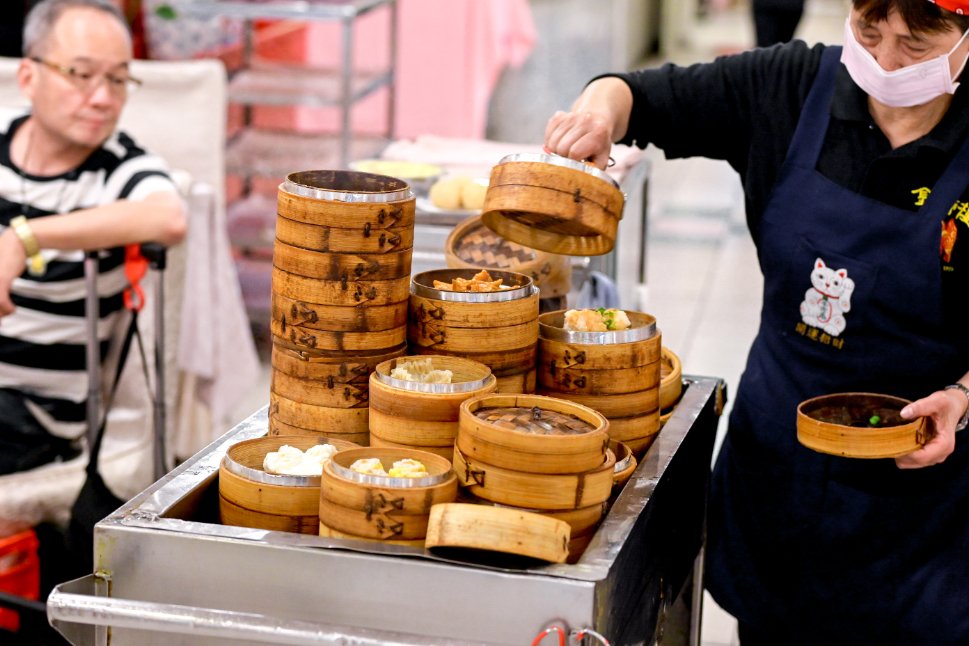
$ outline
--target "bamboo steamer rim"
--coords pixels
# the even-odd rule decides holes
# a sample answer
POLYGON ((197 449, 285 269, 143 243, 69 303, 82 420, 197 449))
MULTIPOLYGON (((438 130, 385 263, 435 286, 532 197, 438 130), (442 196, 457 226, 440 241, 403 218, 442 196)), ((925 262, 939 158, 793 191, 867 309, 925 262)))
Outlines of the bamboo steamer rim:
POLYGON ((573 331, 564 329, 565 309, 539 314, 539 338, 574 344, 597 345, 607 345, 631 343, 655 338, 658 332, 655 317, 649 314, 632 311, 625 311, 631 323, 630 329, 613 331, 597 332, 573 331))
POLYGON ((450 461, 443 457, 430 452, 414 449, 373 447, 368 448, 348 449, 339 461, 332 459, 325 465, 324 472, 328 469, 345 480, 365 485, 374 485, 402 489, 410 489, 431 487, 447 482, 453 475, 450 461), (412 458, 423 463, 430 475, 426 477, 414 478, 400 478, 364 474, 351 470, 348 466, 358 459, 383 456, 398 456, 394 459, 412 458))
POLYGON ((355 443, 339 439, 321 438, 304 435, 267 435, 261 437, 248 439, 234 444, 228 448, 222 460, 221 465, 225 470, 247 480, 264 484, 280 486, 319 487, 321 482, 321 476, 309 476, 272 474, 261 469, 248 466, 238 461, 235 454, 247 448, 266 443, 271 448, 266 452, 278 451, 280 447, 287 444, 303 451, 316 445, 332 445, 339 451, 360 446, 355 443), (297 445, 306 445, 305 449, 297 445))
MULTIPOLYGON (((460 405, 460 416, 466 416, 480 423, 475 433, 486 431, 482 439, 500 446, 525 450, 531 449, 536 437, 543 443, 574 446, 576 438, 587 438, 599 434, 608 437, 608 419, 595 409, 562 398, 520 393, 491 393, 469 398, 460 405), (504 428, 487 422, 475 414, 479 409, 504 407, 539 408, 572 415, 591 425, 592 429, 585 433, 542 435, 504 428)), ((459 433, 469 432, 462 428, 459 433)))
POLYGON ((411 278, 410 293, 416 296, 444 301, 471 303, 489 303, 519 300, 539 293, 539 289, 530 276, 512 271, 492 269, 487 270, 493 280, 501 278, 504 284, 516 284, 516 288, 492 292, 460 292, 433 288, 433 281, 451 282, 456 277, 470 279, 481 269, 469 268, 427 270, 415 275, 411 278))
POLYGON ((491 368, 482 363, 464 358, 444 355, 414 355, 390 359, 377 365, 374 372, 375 378, 382 383, 390 387, 416 392, 435 394, 452 394, 472 392, 487 386, 492 376, 491 368), (398 379, 390 376, 390 372, 401 362, 424 360, 430 358, 432 363, 432 369, 451 369, 448 367, 459 367, 480 376, 467 381, 453 382, 449 384, 434 384, 398 379), (441 364, 440 368, 434 364, 441 364))
POLYGON ((571 159, 560 155, 549 153, 516 153, 507 155, 499 160, 499 164, 515 162, 525 162, 547 164, 583 172, 609 184, 616 189, 620 188, 618 181, 608 174, 592 164, 571 159))
POLYGON ((675 406, 682 394, 682 364, 678 356, 671 350, 664 346, 661 350, 661 363, 660 367, 661 373, 659 403, 661 410, 665 410, 675 406))
POLYGON ((868 415, 873 405, 878 405, 898 411, 912 402, 903 398, 885 394, 864 392, 846 392, 829 394, 807 399, 797 406, 797 439, 803 445, 818 452, 852 458, 874 459, 898 457, 919 449, 928 439, 925 418, 919 417, 912 420, 903 420, 886 426, 866 427, 850 426, 817 418, 813 413, 823 406, 845 406, 854 401, 860 405, 866 399, 872 402, 866 405, 868 415))
POLYGON ((350 203, 386 203, 412 199, 414 195, 408 183, 398 178, 358 171, 328 170, 311 170, 295 172, 288 174, 285 181, 279 185, 279 190, 295 195, 312 199, 350 203), (370 190, 363 190, 368 183, 373 185, 370 190))

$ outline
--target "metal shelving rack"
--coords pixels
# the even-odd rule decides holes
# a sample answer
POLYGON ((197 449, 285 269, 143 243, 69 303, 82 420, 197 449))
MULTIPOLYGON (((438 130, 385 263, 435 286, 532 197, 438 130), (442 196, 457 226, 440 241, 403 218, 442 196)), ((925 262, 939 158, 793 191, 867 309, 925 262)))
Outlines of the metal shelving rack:
POLYGON ((227 148, 226 169, 228 173, 245 177, 260 176, 282 176, 296 168, 345 168, 354 159, 376 155, 393 137, 396 64, 397 0, 195 0, 181 6, 179 11, 186 15, 201 18, 224 17, 245 21, 244 67, 232 75, 229 85, 229 101, 250 108, 257 105, 278 106, 337 107, 340 114, 339 132, 324 135, 280 133, 248 127, 232 138, 227 148), (341 23, 340 60, 338 69, 325 69, 260 61, 253 56, 252 20, 324 21, 341 23), (390 59, 386 70, 379 72, 356 72, 353 66, 354 24, 361 16, 385 6, 390 11, 389 29, 390 59), (388 101, 386 129, 383 136, 358 136, 352 130, 351 117, 354 106, 361 100, 383 87, 387 87, 388 101))

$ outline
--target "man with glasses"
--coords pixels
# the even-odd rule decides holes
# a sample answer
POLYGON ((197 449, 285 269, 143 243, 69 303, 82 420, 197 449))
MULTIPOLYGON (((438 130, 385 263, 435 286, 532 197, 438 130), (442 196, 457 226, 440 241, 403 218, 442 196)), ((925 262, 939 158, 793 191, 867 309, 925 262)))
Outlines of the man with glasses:
POLYGON ((123 245, 149 241, 172 244, 184 237, 186 226, 182 203, 161 159, 146 152, 116 127, 127 97, 140 83, 128 70, 133 48, 126 20, 110 0, 43 0, 30 11, 24 27, 24 57, 16 75, 21 90, 31 101, 31 112, 0 126, 0 214, 0 475, 20 471, 74 455, 85 430, 86 377, 83 260, 85 250, 100 250, 99 271, 100 312, 99 332, 104 349, 126 286, 123 245))

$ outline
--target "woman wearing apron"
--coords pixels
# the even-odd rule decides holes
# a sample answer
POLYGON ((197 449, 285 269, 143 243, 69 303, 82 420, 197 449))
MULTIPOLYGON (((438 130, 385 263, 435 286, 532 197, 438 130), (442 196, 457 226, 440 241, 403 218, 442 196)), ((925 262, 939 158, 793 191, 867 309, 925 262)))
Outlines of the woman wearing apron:
POLYGON ((762 318, 731 412, 727 435, 714 469, 709 514, 707 585, 717 602, 738 619, 742 646, 762 644, 969 644, 969 432, 957 434, 969 415, 969 301, 969 89, 958 90, 958 80, 969 54, 969 0, 854 0, 845 27, 845 47, 807 46, 801 42, 753 51, 685 69, 672 66, 597 79, 587 86, 570 112, 553 115, 546 130, 546 146, 556 153, 605 165, 612 141, 659 146, 669 157, 702 156, 727 160, 743 176, 748 220, 764 277, 762 318), (928 417, 934 436, 920 451, 892 460, 856 460, 813 453, 796 442, 796 407, 806 398, 847 390, 889 393, 915 401, 902 415, 928 417))

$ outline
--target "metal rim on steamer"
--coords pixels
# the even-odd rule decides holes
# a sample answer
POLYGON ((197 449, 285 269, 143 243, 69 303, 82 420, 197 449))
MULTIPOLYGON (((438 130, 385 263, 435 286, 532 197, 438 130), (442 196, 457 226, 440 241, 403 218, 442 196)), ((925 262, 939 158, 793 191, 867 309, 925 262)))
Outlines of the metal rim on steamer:
POLYGON ((351 203, 387 203, 414 199, 414 194, 407 182, 397 178, 359 171, 328 171, 302 171, 289 174, 286 179, 280 186, 281 190, 296 195, 313 199, 351 203), (366 190, 369 188, 378 188, 381 183, 387 186, 382 190, 366 190), (366 184, 376 185, 370 187, 366 184))
POLYGON ((223 458, 222 463, 225 469, 231 473, 255 482, 283 486, 292 486, 319 487, 321 483, 321 476, 305 476, 272 474, 260 469, 248 467, 236 461, 227 454, 223 458))
POLYGON ((403 478, 365 474, 354 471, 331 460, 329 465, 333 472, 345 479, 362 484, 372 484, 397 488, 419 488, 437 485, 446 481, 451 475, 450 471, 425 477, 403 478))
POLYGON ((547 153, 515 153, 503 157, 498 164, 509 162, 532 162, 545 163, 580 171, 595 177, 608 183, 618 189, 619 184, 612 176, 600 169, 590 164, 558 155, 547 153))
POLYGON ((453 382, 449 384, 435 383, 426 383, 395 378, 383 373, 379 370, 375 370, 376 377, 380 382, 392 387, 410 391, 437 394, 465 393, 477 390, 483 387, 492 376, 490 372, 484 378, 467 381, 453 382))
POLYGON ((460 292, 434 288, 433 281, 450 282, 457 277, 469 279, 481 269, 439 269, 418 273, 411 278, 410 293, 421 297, 453 302, 485 303, 502 302, 516 300, 530 296, 540 291, 529 276, 515 272, 487 269, 493 280, 501 278, 505 284, 518 284, 516 288, 492 292, 460 292))
POLYGON ((599 332, 583 332, 564 330, 565 309, 553 312, 549 312, 539 315, 539 334, 540 338, 568 343, 594 345, 606 345, 636 342, 653 338, 656 334, 656 322, 655 317, 642 313, 627 311, 626 313, 632 325, 629 329, 623 330, 599 332))
POLYGON ((626 456, 621 459, 616 461, 614 468, 614 473, 620 473, 629 467, 632 462, 634 456, 633 456, 632 452, 628 452, 626 456))

